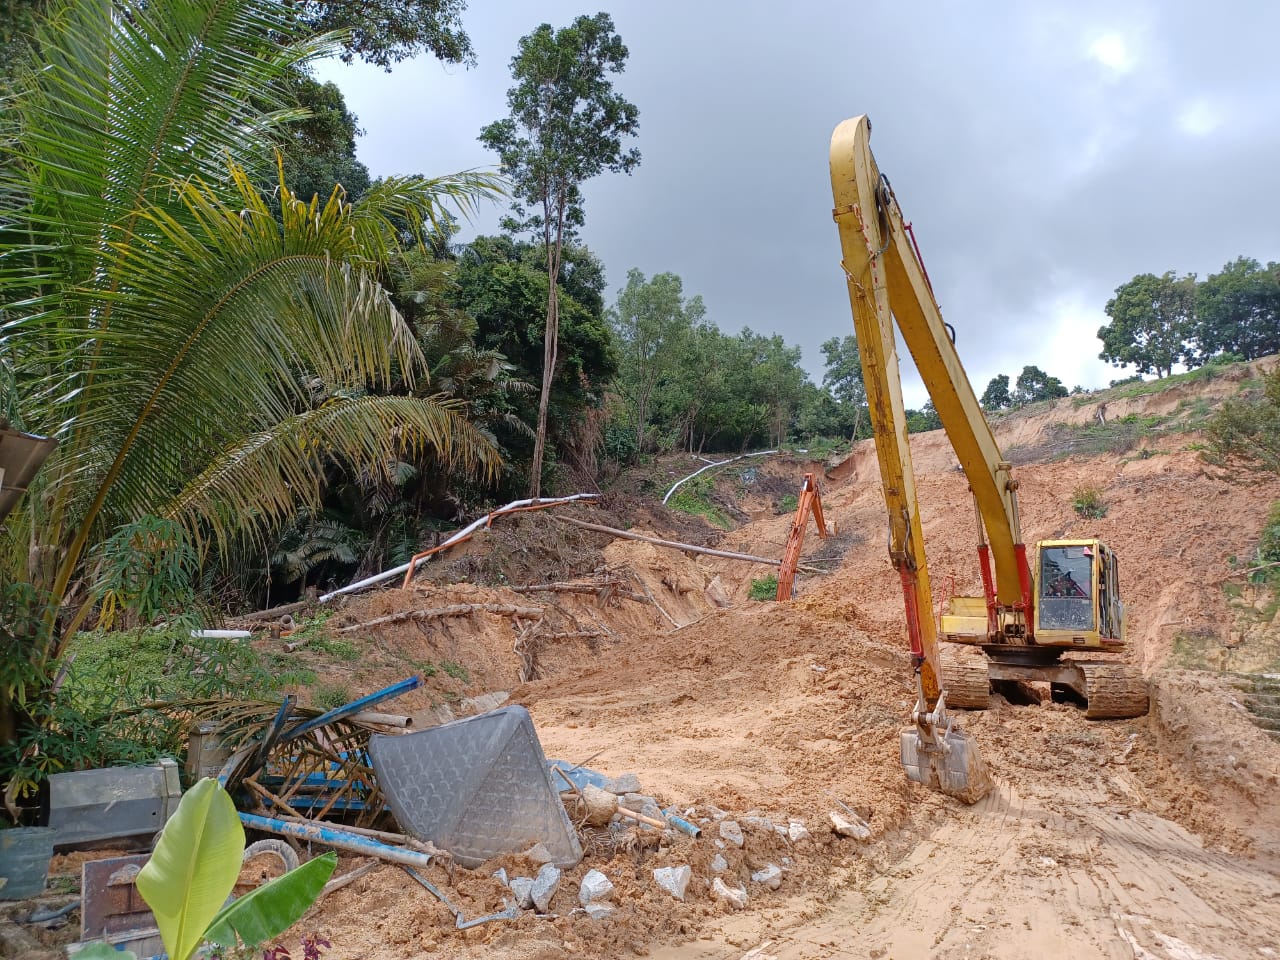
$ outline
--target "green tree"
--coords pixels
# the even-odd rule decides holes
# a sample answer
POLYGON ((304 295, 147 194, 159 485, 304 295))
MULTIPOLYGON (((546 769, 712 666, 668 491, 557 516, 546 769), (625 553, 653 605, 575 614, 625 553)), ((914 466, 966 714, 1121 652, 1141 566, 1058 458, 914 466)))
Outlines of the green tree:
POLYGON ((299 18, 308 32, 317 35, 339 30, 342 36, 342 59, 349 63, 357 58, 389 70, 392 64, 428 52, 446 63, 474 64, 475 60, 471 42, 462 25, 462 14, 466 8, 466 0, 304 0, 296 5, 299 18))
MULTIPOLYGON (((476 347, 501 354, 511 365, 511 376, 522 382, 537 383, 543 370, 545 318, 549 281, 541 251, 533 244, 501 236, 478 238, 460 252, 451 303, 476 319, 476 347)), ((597 259, 583 247, 568 245, 562 250, 562 281, 557 290, 560 325, 559 359, 547 407, 548 437, 565 442, 583 421, 586 410, 602 405, 606 389, 618 370, 618 358, 612 331, 604 314, 603 272, 597 259)), ((507 411, 520 421, 493 425, 496 436, 513 455, 511 461, 531 462, 534 437, 532 429, 522 425, 537 423, 539 396, 521 389, 511 400, 507 411)), ((504 478, 504 491, 514 492, 515 473, 504 478)))
POLYGON ((1141 274, 1116 289, 1115 296, 1106 304, 1105 311, 1112 321, 1097 331, 1104 348, 1098 356, 1118 367, 1133 365, 1140 374, 1154 372, 1160 379, 1170 374, 1174 365, 1180 362, 1192 363, 1195 355, 1189 343, 1194 334, 1196 291, 1195 275, 1178 278, 1172 271, 1158 277, 1152 274, 1141 274))
POLYGON ((368 169, 356 156, 356 139, 360 134, 356 117, 350 112, 338 87, 332 83, 321 83, 300 71, 288 80, 292 98, 310 115, 286 130, 287 139, 280 147, 283 156, 284 178, 296 196, 306 201, 317 195, 326 199, 336 186, 341 185, 349 201, 356 201, 368 190, 371 180, 368 169))
POLYGON ((681 279, 673 273, 658 274, 648 281, 640 270, 632 269, 610 315, 620 345, 620 368, 617 387, 627 406, 636 434, 637 449, 645 450, 654 394, 659 385, 671 379, 686 348, 692 329, 704 321, 706 311, 700 295, 685 301, 681 279))
POLYGON ((1036 366, 1026 365, 1015 381, 1015 388, 1012 395, 1013 403, 1019 406, 1043 400, 1054 399, 1068 396, 1068 390, 1060 379, 1049 375, 1036 366))
POLYGON ((614 91, 609 75, 623 72, 628 53, 608 14, 602 12, 592 17, 580 16, 568 27, 556 31, 547 23, 521 39, 510 69, 516 84, 508 90, 509 116, 483 128, 479 140, 499 155, 503 172, 511 179, 516 200, 511 228, 530 232, 541 240, 549 283, 546 300, 541 388, 530 477, 530 497, 540 494, 549 402, 558 366, 560 317, 557 290, 561 275, 563 248, 585 221, 581 184, 606 171, 629 173, 641 160, 637 148, 623 150, 623 138, 635 135, 638 124, 638 109, 614 91))
POLYGON ((990 380, 981 398, 981 406, 988 411, 994 411, 1006 409, 1014 404, 1010 389, 1010 379, 1008 375, 1000 374, 990 380))
POLYGON ((399 249, 399 224, 438 221, 446 203, 468 210, 495 187, 489 176, 384 180, 354 205, 337 196, 307 205, 280 182, 274 205, 253 185, 269 167, 261 145, 279 134, 291 72, 334 49, 331 42, 287 42, 296 26, 287 9, 267 0, 179 0, 131 5, 104 28, 102 6, 89 0, 61 0, 36 35, 42 70, 22 77, 10 109, 23 132, 15 161, 3 169, 0 194, 12 199, 0 241, 0 366, 10 370, 17 425, 61 440, 25 499, 0 530, 0 581, 29 583, 44 607, 37 634, 26 639, 35 673, 26 690, 0 688, 0 721, 38 722, 42 696, 64 642, 95 608, 97 548, 122 526, 152 515, 176 522, 196 546, 220 545, 287 519, 301 504, 319 508, 328 464, 334 461, 377 471, 404 455, 424 450, 477 470, 497 467, 494 447, 447 401, 384 394, 396 383, 422 380, 424 358, 376 276, 399 249))
POLYGON ((1201 361, 1220 354, 1232 354, 1248 360, 1280 352, 1280 263, 1269 263, 1263 268, 1256 259, 1240 257, 1199 283, 1196 293, 1196 337, 1201 361))
POLYGON ((861 359, 856 337, 849 335, 840 338, 831 338, 820 345, 825 359, 824 386, 846 412, 846 417, 852 421, 851 439, 856 440, 869 419, 861 359))

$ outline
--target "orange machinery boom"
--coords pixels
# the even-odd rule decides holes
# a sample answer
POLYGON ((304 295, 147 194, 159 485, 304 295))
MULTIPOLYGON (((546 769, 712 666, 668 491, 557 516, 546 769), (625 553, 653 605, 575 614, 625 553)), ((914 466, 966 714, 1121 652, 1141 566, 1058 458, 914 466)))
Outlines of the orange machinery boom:
POLYGON ((794 579, 801 555, 809 514, 813 515, 820 537, 825 538, 827 534, 822 508, 820 490, 813 473, 806 473, 804 479, 797 508, 788 537, 778 575, 777 601, 791 600, 794 589, 794 579))

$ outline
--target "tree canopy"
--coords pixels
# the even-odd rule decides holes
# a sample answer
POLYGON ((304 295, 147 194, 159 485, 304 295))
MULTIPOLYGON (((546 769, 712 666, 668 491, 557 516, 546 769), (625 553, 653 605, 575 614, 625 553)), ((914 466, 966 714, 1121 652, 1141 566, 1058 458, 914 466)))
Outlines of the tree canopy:
POLYGON ((1012 397, 1014 405, 1023 405, 1043 400, 1067 397, 1069 392, 1060 379, 1049 375, 1035 365, 1026 365, 1017 377, 1012 397))
POLYGON ((1216 355, 1229 354, 1248 360, 1280 352, 1280 263, 1268 263, 1264 268, 1257 260, 1241 256, 1224 266, 1220 272, 1209 276, 1197 286, 1195 300, 1195 328, 1198 360, 1206 360, 1216 355))
POLYGON ((609 315, 618 339, 622 360, 617 386, 635 430, 637 450, 647 449, 648 431, 655 394, 659 387, 668 387, 681 367, 694 330, 704 321, 706 311, 700 295, 685 300, 681 279, 673 273, 658 274, 648 281, 640 270, 632 269, 609 315))
POLYGON ((1116 289, 1114 297, 1106 303, 1105 310, 1112 321, 1097 331, 1104 348, 1098 356, 1118 367, 1133 365, 1140 373, 1154 373, 1159 377, 1169 376, 1175 364, 1194 359, 1194 352, 1188 344, 1194 333, 1195 275, 1179 277, 1171 271, 1158 277, 1153 274, 1141 274, 1116 289))

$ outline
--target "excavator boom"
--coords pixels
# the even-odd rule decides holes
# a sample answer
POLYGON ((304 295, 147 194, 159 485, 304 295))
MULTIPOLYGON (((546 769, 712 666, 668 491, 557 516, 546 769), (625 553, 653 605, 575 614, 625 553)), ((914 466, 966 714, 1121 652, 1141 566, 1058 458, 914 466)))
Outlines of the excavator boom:
MULTIPOLYGON (((991 788, 976 744, 963 734, 946 712, 937 637, 902 396, 894 323, 895 314, 916 360, 935 369, 935 376, 954 385, 949 402, 934 401, 941 416, 966 434, 962 456, 999 464, 999 452, 980 412, 967 410, 964 394, 973 395, 954 351, 946 351, 950 341, 922 268, 907 243, 902 220, 887 180, 880 175, 869 147, 870 123, 864 115, 842 123, 832 136, 830 159, 835 218, 842 246, 844 269, 864 371, 864 379, 889 520, 890 558, 901 579, 918 697, 913 728, 902 732, 902 760, 909 777, 972 803, 991 788)), ((995 474, 982 493, 975 489, 981 507, 992 513, 992 528, 1006 533, 1009 549, 996 555, 1014 557, 1016 507, 1008 506, 995 474)), ((1017 569, 1007 572, 1018 583, 1017 569)))

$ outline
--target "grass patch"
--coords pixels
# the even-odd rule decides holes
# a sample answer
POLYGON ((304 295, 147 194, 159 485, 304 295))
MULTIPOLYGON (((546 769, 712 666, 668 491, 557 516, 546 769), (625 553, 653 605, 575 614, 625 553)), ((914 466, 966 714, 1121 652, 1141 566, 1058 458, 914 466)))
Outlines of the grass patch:
POLYGON ((731 518, 712 502, 713 478, 705 475, 693 478, 680 487, 668 502, 668 506, 682 512, 703 517, 716 526, 725 530, 732 530, 734 525, 731 518))
POLYGON ((440 665, 445 674, 465 684, 470 684, 470 679, 469 671, 462 665, 453 661, 445 660, 440 665))
POLYGON ((750 599, 760 601, 769 601, 776 600, 778 587, 778 578, 774 573, 764 578, 752 580, 749 596, 750 599))
POLYGON ((798 509, 798 496, 793 494, 789 494, 781 497, 776 506, 776 512, 783 515, 793 513, 798 509))
POLYGON ((1047 428, 1045 443, 1033 446, 1014 446, 1007 453, 1008 460, 1016 464, 1061 460, 1071 456, 1097 456, 1107 454, 1123 455, 1133 450, 1144 440, 1161 436, 1171 424, 1171 417, 1157 415, 1145 416, 1131 414, 1102 423, 1095 420, 1080 424, 1054 423, 1047 428))
POLYGON ((331 638, 326 636, 322 636, 314 639, 310 644, 310 649, 330 656, 345 662, 355 662, 361 658, 361 650, 352 642, 347 640, 331 638))
POLYGON ((1073 492, 1072 499, 1072 506, 1076 514, 1083 519, 1100 519, 1106 516, 1109 507, 1103 499, 1101 490, 1097 486, 1091 485, 1078 486, 1073 492))
POLYGON ((343 706, 354 699, 348 686, 342 683, 325 683, 314 688, 312 696, 312 705, 318 709, 327 711, 343 706))

